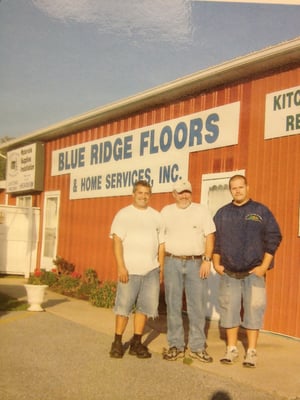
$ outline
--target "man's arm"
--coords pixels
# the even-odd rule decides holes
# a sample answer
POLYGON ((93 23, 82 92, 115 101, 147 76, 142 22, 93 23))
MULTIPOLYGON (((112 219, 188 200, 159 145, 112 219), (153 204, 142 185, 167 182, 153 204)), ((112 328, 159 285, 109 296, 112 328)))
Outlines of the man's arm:
MULTIPOLYGON (((205 256, 211 259, 214 246, 214 243, 215 237, 214 233, 213 233, 206 235, 205 250, 205 256)), ((201 264, 199 272, 200 278, 205 279, 209 276, 211 267, 211 263, 212 262, 203 260, 201 264)))
POLYGON ((268 253, 265 253, 261 265, 257 266, 250 271, 249 272, 261 277, 263 277, 266 273, 273 259, 273 255, 268 253))
POLYGON ((225 269, 223 265, 221 265, 221 258, 220 254, 216 253, 214 253, 213 256, 213 265, 215 270, 218 274, 223 275, 224 273, 224 269, 225 269))
POLYGON ((118 271, 118 280, 123 283, 127 283, 128 281, 128 273, 127 269, 125 265, 123 254, 123 247, 122 240, 115 234, 113 234, 113 250, 117 265, 118 271))
POLYGON ((160 283, 164 282, 163 281, 164 267, 165 247, 165 243, 161 243, 160 245, 159 243, 158 255, 158 259, 160 267, 160 283))

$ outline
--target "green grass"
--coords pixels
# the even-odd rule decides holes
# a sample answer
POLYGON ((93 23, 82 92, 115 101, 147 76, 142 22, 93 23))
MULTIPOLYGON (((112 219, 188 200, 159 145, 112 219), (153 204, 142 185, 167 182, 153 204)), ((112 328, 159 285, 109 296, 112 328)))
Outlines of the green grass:
POLYGON ((22 311, 27 310, 28 306, 28 303, 25 301, 21 301, 17 299, 11 297, 5 294, 1 293, 0 294, 0 311, 22 311))
POLYGON ((188 357, 184 357, 183 362, 185 364, 190 365, 194 362, 193 361, 192 359, 188 357))

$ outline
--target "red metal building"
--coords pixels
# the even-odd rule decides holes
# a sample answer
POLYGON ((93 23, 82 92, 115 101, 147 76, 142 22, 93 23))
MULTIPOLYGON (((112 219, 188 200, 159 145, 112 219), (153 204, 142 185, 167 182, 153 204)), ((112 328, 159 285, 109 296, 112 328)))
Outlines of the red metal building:
POLYGON ((29 182, 27 186, 7 176, 6 196, 4 189, 0 194, 0 204, 15 205, 17 198, 32 195, 34 207, 40 208, 40 216, 36 265, 51 269, 53 257, 58 254, 74 264, 79 273, 90 267, 96 270, 100 280, 116 280, 116 271, 109 231, 113 216, 122 207, 131 202, 131 182, 139 177, 150 179, 153 184, 152 207, 159 209, 173 200, 170 194, 173 181, 181 177, 189 178, 194 188, 193 200, 206 202, 214 212, 218 206, 228 201, 227 178, 237 171, 245 173, 249 181, 251 197, 266 204, 276 216, 283 234, 283 241, 275 257, 275 268, 267 274, 268 305, 265 320, 264 329, 300 338, 300 226, 299 215, 300 195, 299 191, 300 175, 300 38, 292 40, 196 73, 49 127, 1 145, 0 152, 8 151, 8 166, 15 172, 17 160, 23 160, 25 172, 29 169, 26 165, 31 153, 38 150, 32 145, 41 144, 45 155, 35 165, 35 170, 43 170, 43 189, 29 182))

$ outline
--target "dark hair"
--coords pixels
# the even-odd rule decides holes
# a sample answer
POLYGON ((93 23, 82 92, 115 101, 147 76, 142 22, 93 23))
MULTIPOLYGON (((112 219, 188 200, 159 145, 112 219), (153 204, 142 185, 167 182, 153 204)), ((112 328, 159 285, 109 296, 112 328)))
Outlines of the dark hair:
POLYGON ((246 186, 248 184, 247 179, 245 176, 237 174, 237 175, 232 176, 229 181, 229 189, 231 186, 231 182, 237 179, 243 179, 243 180, 246 186))
POLYGON ((138 180, 140 181, 136 181, 133 186, 133 193, 136 192, 137 188, 137 186, 141 186, 146 187, 150 189, 150 194, 152 190, 152 188, 149 182, 145 180, 138 180))

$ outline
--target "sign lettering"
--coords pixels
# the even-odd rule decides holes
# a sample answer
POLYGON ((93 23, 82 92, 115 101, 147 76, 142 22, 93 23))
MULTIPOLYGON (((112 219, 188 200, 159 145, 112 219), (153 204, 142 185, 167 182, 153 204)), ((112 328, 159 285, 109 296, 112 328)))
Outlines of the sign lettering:
POLYGON ((265 138, 267 139, 281 137, 289 135, 300 134, 300 86, 299 86, 268 94, 267 93, 266 100, 265 125, 265 138))
POLYGON ((171 120, 112 136, 57 150, 52 153, 52 176, 67 174, 71 174, 70 185, 70 198, 75 199, 93 197, 101 197, 127 195, 131 193, 134 182, 143 179, 151 183, 153 192, 157 193, 170 191, 173 184, 179 179, 188 177, 189 153, 204 150, 233 145, 238 143, 239 119, 240 103, 236 102, 212 109, 171 120))

